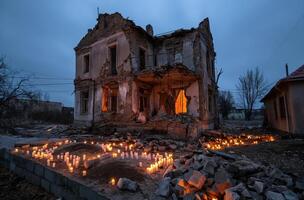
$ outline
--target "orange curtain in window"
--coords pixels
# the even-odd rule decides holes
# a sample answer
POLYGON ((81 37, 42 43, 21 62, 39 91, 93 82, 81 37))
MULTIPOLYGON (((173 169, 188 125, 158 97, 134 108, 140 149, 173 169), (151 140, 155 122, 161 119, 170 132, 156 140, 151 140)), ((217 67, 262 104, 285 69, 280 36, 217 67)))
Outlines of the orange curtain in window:
POLYGON ((187 99, 185 95, 185 90, 180 90, 175 102, 175 113, 177 114, 186 113, 187 111, 187 99))
POLYGON ((102 97, 102 112, 107 112, 108 110, 108 89, 107 88, 103 88, 102 97))

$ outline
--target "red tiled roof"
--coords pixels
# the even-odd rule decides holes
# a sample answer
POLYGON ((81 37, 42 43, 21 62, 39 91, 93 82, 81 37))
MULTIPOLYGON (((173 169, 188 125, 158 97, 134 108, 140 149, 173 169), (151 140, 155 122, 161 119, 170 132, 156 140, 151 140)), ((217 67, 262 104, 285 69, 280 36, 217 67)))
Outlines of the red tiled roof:
POLYGON ((287 75, 286 79, 294 78, 297 78, 304 77, 304 65, 303 65, 297 69, 288 76, 287 75))

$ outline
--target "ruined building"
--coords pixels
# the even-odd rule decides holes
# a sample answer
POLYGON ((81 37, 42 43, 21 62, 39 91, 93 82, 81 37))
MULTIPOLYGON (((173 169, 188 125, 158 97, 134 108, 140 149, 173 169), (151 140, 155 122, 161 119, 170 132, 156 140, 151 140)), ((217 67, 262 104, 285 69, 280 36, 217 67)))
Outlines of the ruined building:
POLYGON ((130 20, 122 17, 118 12, 113 14, 100 14, 94 28, 90 29, 75 48, 76 56, 75 101, 75 109, 74 118, 76 123, 94 124, 103 127, 111 126, 120 129, 127 129, 154 130, 168 133, 174 136, 194 137, 204 129, 213 129, 216 119, 216 95, 215 72, 214 67, 215 55, 212 36, 210 31, 209 22, 207 18, 200 22, 197 28, 187 29, 181 29, 161 35, 155 36, 151 25, 147 25, 145 30, 130 20))

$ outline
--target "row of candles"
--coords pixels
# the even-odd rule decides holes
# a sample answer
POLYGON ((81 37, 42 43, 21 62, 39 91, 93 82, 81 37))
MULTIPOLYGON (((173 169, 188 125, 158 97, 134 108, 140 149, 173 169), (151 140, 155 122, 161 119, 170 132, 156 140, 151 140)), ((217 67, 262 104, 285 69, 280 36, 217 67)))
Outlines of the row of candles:
MULTIPOLYGON (((55 155, 54 153, 57 148, 65 144, 76 143, 76 140, 66 140, 64 141, 58 142, 51 145, 46 144, 40 147, 20 148, 22 149, 16 148, 14 150, 17 154, 20 150, 20 152, 25 153, 33 158, 41 160, 45 158, 47 166, 55 168, 58 161, 65 163, 67 168, 70 173, 74 173, 76 169, 80 169, 80 164, 83 164, 84 169, 87 161, 100 158, 100 154, 97 154, 97 156, 89 157, 85 154, 81 156, 75 155, 70 154, 70 152, 66 152, 55 155)), ((157 153, 150 153, 137 151, 133 144, 117 143, 101 143, 90 141, 92 142, 83 141, 84 144, 95 144, 101 147, 103 152, 111 153, 113 158, 127 159, 146 160, 153 162, 147 169, 147 173, 152 173, 157 172, 159 168, 167 166, 173 163, 173 158, 172 154, 167 154, 166 152, 164 156, 157 153)), ((87 175, 87 171, 83 170, 81 173, 83 177, 87 175)), ((143 168, 143 163, 139 161, 138 166, 143 168)))
POLYGON ((241 135, 239 136, 228 136, 225 138, 216 138, 215 140, 205 143, 205 146, 209 149, 216 150, 220 150, 228 147, 244 145, 248 145, 257 144, 261 142, 270 142, 275 141, 275 137, 270 135, 241 135))
POLYGON ((172 154, 168 154, 170 155, 165 155, 165 156, 164 158, 161 154, 160 156, 156 158, 154 163, 151 163, 149 167, 147 167, 147 173, 151 174, 157 172, 160 168, 164 168, 172 164, 173 164, 173 158, 172 154))

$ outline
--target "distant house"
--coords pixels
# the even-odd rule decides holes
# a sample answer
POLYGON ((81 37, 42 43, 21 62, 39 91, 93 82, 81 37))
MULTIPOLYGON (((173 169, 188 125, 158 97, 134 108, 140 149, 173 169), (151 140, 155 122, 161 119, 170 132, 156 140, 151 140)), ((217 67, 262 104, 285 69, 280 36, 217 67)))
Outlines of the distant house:
MULTIPOLYGON (((245 109, 237 108, 233 107, 233 108, 228 115, 228 119, 231 120, 245 120, 245 109)), ((263 109, 253 109, 252 112, 252 119, 254 120, 263 119, 263 115, 264 111, 263 109)))
POLYGON ((270 91, 266 95, 261 101, 265 103, 266 114, 268 125, 273 128, 286 132, 299 134, 300 133, 304 134, 304 71, 304 65, 303 65, 292 73, 284 78, 280 79, 270 91))

